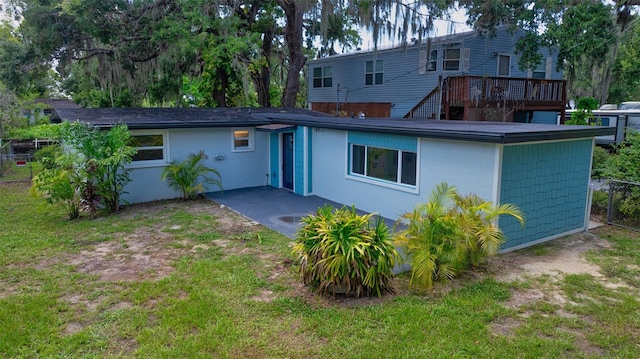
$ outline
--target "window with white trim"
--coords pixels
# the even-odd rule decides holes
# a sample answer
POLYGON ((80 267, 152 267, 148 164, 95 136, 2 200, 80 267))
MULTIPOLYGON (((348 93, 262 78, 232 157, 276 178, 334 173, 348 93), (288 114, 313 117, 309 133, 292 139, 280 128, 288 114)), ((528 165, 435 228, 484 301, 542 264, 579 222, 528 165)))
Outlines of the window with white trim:
POLYGON ((393 183, 415 186, 417 174, 417 153, 415 152, 384 148, 355 144, 351 144, 351 163, 350 174, 359 175, 393 183))
POLYGON ((132 135, 129 144, 132 147, 136 148, 137 152, 132 159, 132 164, 136 165, 141 164, 147 164, 164 163, 168 162, 166 140, 166 132, 162 131, 131 131, 132 135))
POLYGON ((461 52, 461 48, 453 48, 451 49, 444 49, 443 56, 443 71, 458 71, 460 68, 461 52))
POLYGON ((435 49, 430 51, 429 57, 427 59, 427 51, 425 50, 420 51, 419 68, 419 74, 423 74, 427 72, 437 71, 438 50, 435 49))
POLYGON ((378 60, 374 61, 365 61, 365 85, 369 86, 372 85, 382 85, 384 81, 383 69, 384 65, 383 64, 383 60, 378 60))
POLYGON ((254 136, 253 129, 233 129, 232 132, 232 144, 233 152, 252 151, 254 150, 253 138, 254 136))
POLYGON ((332 87, 332 66, 327 66, 323 67, 317 67, 313 68, 313 88, 320 88, 324 87, 328 88, 332 87))

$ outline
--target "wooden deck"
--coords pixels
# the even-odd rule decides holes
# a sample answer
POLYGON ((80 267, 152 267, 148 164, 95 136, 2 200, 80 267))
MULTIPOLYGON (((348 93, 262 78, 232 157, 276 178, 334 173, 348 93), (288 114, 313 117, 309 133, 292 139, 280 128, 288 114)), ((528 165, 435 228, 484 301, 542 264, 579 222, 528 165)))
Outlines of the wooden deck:
POLYGON ((516 112, 547 111, 556 111, 563 114, 566 102, 566 81, 560 80, 475 76, 457 76, 443 79, 440 86, 436 88, 408 113, 405 117, 414 118, 436 119, 440 113, 439 119, 493 121, 512 122, 516 112))

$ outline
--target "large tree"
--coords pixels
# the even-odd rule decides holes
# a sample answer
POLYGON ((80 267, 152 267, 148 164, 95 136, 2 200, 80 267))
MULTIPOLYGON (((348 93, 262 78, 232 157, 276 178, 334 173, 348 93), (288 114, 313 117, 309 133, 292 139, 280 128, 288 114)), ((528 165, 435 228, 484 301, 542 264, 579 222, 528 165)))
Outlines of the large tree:
POLYGON ((539 65, 543 59, 538 55, 540 46, 553 46, 558 50, 557 54, 559 67, 564 70, 568 84, 570 96, 594 96, 603 104, 607 99, 616 57, 620 44, 634 18, 632 8, 640 4, 638 0, 607 2, 600 0, 544 0, 540 1, 528 0, 460 0, 461 5, 467 9, 470 23, 478 30, 489 35, 493 34, 497 26, 504 25, 526 30, 527 34, 517 45, 517 49, 520 53, 520 68, 531 69, 539 65))

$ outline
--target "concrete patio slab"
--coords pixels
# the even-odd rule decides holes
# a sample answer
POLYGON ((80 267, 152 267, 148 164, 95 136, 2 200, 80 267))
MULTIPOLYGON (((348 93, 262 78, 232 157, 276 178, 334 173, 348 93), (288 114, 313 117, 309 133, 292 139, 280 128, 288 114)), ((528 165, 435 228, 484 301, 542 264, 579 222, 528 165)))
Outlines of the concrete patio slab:
MULTIPOLYGON (((315 212, 320 207, 327 205, 339 208, 344 205, 316 196, 301 196, 286 190, 268 187, 255 187, 219 192, 215 192, 204 194, 208 199, 225 206, 255 221, 288 237, 293 238, 300 225, 300 218, 315 212)), ((389 227, 393 228, 394 220, 383 218, 389 227)), ((361 214, 366 212, 358 210, 361 214)))

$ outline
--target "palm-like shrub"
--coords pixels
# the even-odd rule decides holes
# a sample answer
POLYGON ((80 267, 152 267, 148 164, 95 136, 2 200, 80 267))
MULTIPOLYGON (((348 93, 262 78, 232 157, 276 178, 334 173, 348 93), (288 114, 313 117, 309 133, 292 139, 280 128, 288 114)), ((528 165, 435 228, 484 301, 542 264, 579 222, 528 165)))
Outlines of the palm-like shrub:
POLYGON ((206 158, 205 152, 201 150, 196 154, 189 154, 185 160, 181 161, 173 160, 163 171, 162 180, 167 181, 170 188, 180 191, 183 199, 188 200, 195 199, 200 193, 204 192, 208 185, 217 186, 222 192, 222 185, 220 173, 216 169, 208 167, 201 162, 206 158), (211 173, 214 177, 209 176, 211 173))
POLYGON ((293 250, 299 264, 299 270, 305 284, 315 286, 320 293, 333 295, 338 294, 359 297, 375 294, 380 297, 383 293, 393 293, 391 282, 393 267, 399 257, 389 233, 388 227, 380 217, 374 218, 375 214, 358 215, 355 208, 344 207, 336 210, 328 205, 318 209, 316 214, 302 218, 303 227, 298 231, 293 250))
POLYGON ((400 232, 396 238, 397 244, 405 246, 412 266, 411 284, 426 288, 431 288, 434 282, 449 280, 471 266, 479 264, 486 256, 495 254, 504 240, 504 235, 495 222, 500 215, 511 215, 524 225, 524 217, 516 206, 509 204, 495 205, 482 199, 476 195, 461 196, 455 187, 442 182, 434 188, 429 197, 427 203, 417 206, 413 211, 402 214, 398 222, 406 224, 406 229, 400 232))

